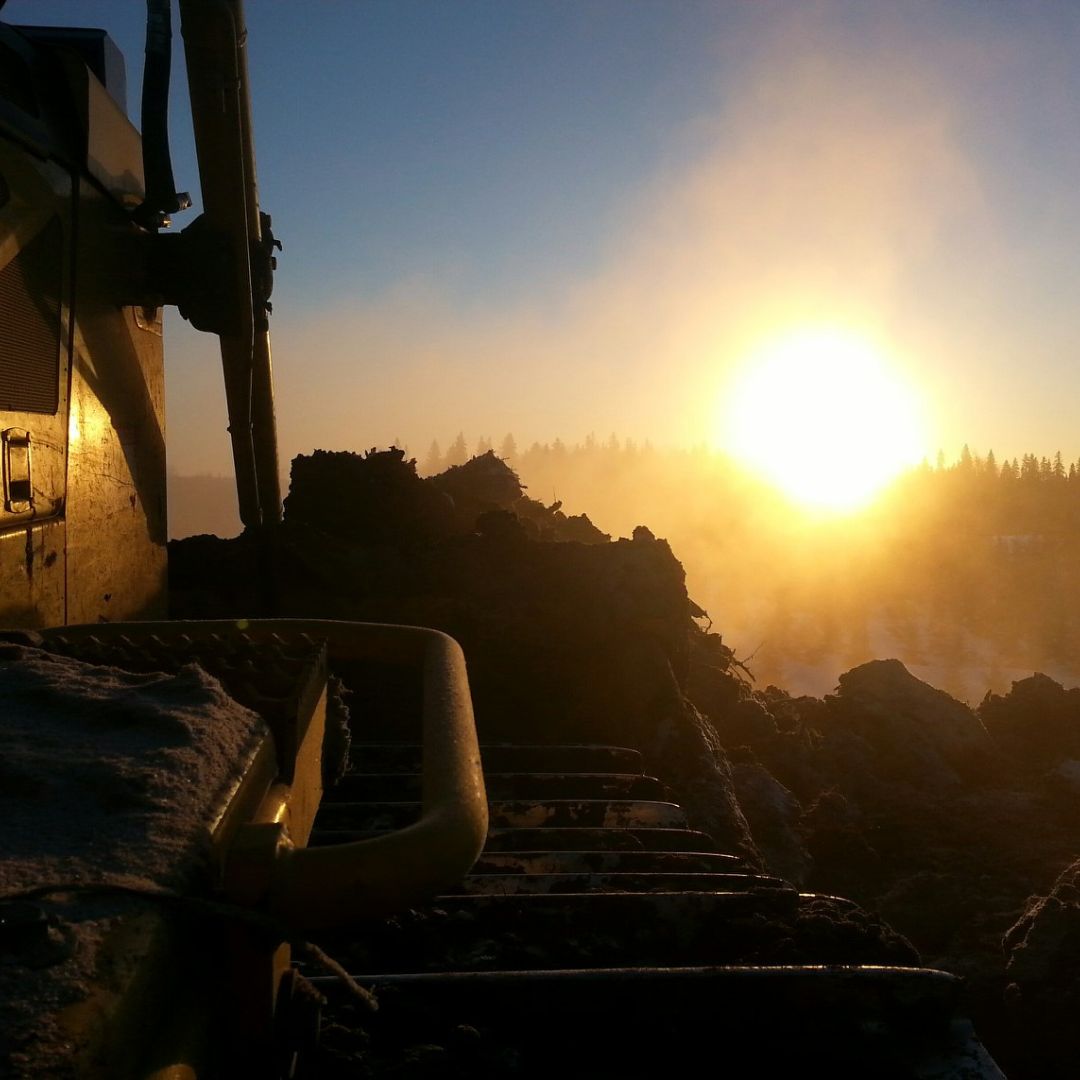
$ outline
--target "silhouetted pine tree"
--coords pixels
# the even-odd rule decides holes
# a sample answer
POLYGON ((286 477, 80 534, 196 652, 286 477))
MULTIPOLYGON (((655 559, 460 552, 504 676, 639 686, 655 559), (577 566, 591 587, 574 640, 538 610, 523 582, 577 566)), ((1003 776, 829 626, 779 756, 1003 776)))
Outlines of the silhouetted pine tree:
POLYGON ((518 453, 515 439, 511 433, 507 433, 502 442, 500 449, 499 456, 508 464, 513 466, 517 463, 518 457, 518 453))
POLYGON ((443 460, 441 450, 438 441, 433 439, 424 462, 423 470, 425 475, 432 476, 437 474, 443 471, 443 460))
POLYGON ((468 449, 463 433, 459 431, 458 435, 449 447, 446 453, 443 464, 444 468, 448 468, 464 464, 468 459, 468 449))

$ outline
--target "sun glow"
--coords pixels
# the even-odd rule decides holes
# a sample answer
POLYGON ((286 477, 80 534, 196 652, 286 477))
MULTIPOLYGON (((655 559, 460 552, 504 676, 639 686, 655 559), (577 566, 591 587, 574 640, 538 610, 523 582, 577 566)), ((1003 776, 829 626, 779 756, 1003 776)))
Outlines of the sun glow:
POLYGON ((917 462, 924 453, 922 416, 914 392, 888 362, 883 351, 867 339, 843 330, 803 329, 769 340, 748 355, 725 402, 724 442, 738 458, 798 502, 811 508, 848 511, 865 504, 906 466, 917 462))

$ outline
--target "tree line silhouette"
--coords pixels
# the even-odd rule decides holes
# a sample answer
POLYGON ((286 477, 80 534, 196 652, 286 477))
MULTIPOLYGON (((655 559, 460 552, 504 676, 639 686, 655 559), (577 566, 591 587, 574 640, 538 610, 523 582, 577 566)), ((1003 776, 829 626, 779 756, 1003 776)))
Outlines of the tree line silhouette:
MULTIPOLYGON (((940 450, 932 467, 927 460, 902 474, 882 494, 872 514, 903 512, 903 505, 914 503, 922 513, 931 513, 937 523, 1000 538, 1045 537, 1080 532, 1080 459, 1066 462, 1060 450, 1049 457, 1028 453, 999 463, 992 449, 983 456, 964 445, 955 461, 948 462, 940 450)), ((527 481, 532 480, 540 486, 570 492, 592 488, 587 497, 599 497, 605 508, 613 501, 608 493, 595 489, 601 479, 613 484, 620 494, 628 487, 636 489, 645 505, 650 501, 642 488, 642 481, 660 482, 667 491, 682 477, 688 487, 703 481, 723 487, 725 497, 765 497, 765 493, 734 462, 704 444, 688 449, 657 448, 647 440, 641 443, 613 435, 602 441, 593 436, 569 445, 558 438, 520 450, 512 433, 498 441, 483 436, 471 445, 460 431, 443 452, 434 439, 419 469, 422 475, 433 475, 492 449, 527 481)), ((596 507, 580 506, 587 512, 597 511, 596 507)))
POLYGON ((569 513, 586 512, 604 531, 627 536, 638 523, 667 538, 686 568, 689 591, 740 655, 749 656, 759 683, 819 690, 854 663, 895 654, 923 677, 964 698, 977 699, 989 688, 1007 689, 1009 680, 1040 669, 1062 678, 1080 665, 1080 462, 1029 453, 999 462, 993 451, 972 452, 967 446, 950 462, 943 453, 904 472, 866 509, 851 516, 811 519, 723 454, 706 446, 671 450, 614 436, 568 444, 559 439, 520 448, 512 434, 471 444, 460 432, 443 454, 434 442, 420 471, 429 474, 492 448, 514 467, 534 498, 562 501, 569 513))
MULTIPOLYGON (((1009 681, 1039 669, 1063 680, 1080 673, 1080 462, 1030 453, 999 462, 993 452, 974 453, 966 447, 951 462, 941 453, 900 475, 871 506, 853 516, 810 518, 725 455, 706 446, 672 449, 615 436, 519 445, 514 436, 470 440, 461 431, 444 444, 432 443, 419 471, 428 476, 492 448, 516 470, 532 497, 548 504, 559 500, 568 514, 586 513, 601 530, 626 537, 641 523, 668 540, 686 569, 688 591, 739 656, 749 661, 759 683, 818 694, 831 689, 840 673, 867 659, 896 656, 921 677, 965 699, 980 699, 987 689, 1007 690, 1009 681)), ((211 531, 230 536, 239 531, 232 478, 171 476, 169 492, 171 536, 211 531)))

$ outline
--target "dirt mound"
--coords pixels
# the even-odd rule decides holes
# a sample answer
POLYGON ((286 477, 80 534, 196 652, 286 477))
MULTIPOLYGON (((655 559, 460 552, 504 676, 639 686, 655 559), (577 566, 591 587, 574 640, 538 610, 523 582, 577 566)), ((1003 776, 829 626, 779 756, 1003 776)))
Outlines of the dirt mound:
MULTIPOLYGON (((847 896, 884 917, 921 952, 924 962, 968 977, 968 1010, 1013 1079, 1071 1075, 1072 1051, 1066 1037, 1044 1043, 1037 1056, 1013 1022, 1005 989, 1016 982, 1021 1000, 1036 1002, 1057 976, 1032 975, 1015 956, 1007 974, 1000 941, 1022 919, 1032 888, 1046 887, 1075 859, 1075 822, 1080 796, 1080 691, 1065 691, 1039 675, 1015 685, 1011 695, 986 699, 977 712, 912 676, 897 660, 873 661, 841 676, 837 692, 822 699, 791 696, 775 687, 755 692, 730 649, 694 621, 701 613, 687 597, 682 567, 666 542, 640 526, 631 539, 614 540, 525 496, 513 473, 489 454, 425 483, 399 452, 349 461, 319 453, 294 468, 287 520, 262 547, 250 537, 210 542, 206 537, 170 545, 170 574, 177 616, 231 615, 254 609, 266 594, 253 583, 251 568, 264 558, 278 614, 425 624, 451 633, 465 648, 481 737, 609 742, 638 746, 679 794, 693 821, 721 843, 816 892, 847 896), (334 508, 348 490, 365 509, 350 509, 355 529, 343 525, 334 508), (396 485, 384 503, 374 475, 396 485), (374 476, 349 488, 340 478, 374 476)), ((403 687, 374 688, 369 679, 351 701, 365 737, 387 737, 383 716, 409 706, 403 687)), ((1031 920, 1031 958, 1051 913, 1072 912, 1061 893, 1031 920)), ((838 934, 835 913, 823 912, 822 932, 830 941, 838 934)))
POLYGON ((559 501, 547 506, 528 496, 516 473, 490 450, 431 478, 419 477, 414 459, 407 459, 403 450, 395 447, 381 451, 374 448, 362 454, 316 450, 310 455, 299 455, 292 461, 290 490, 284 504, 285 521, 347 539, 351 544, 409 549, 476 532, 506 536, 509 528, 530 539, 603 544, 611 538, 595 527, 585 514, 570 516, 563 513, 559 501))
POLYGON ((399 546, 421 544, 449 536, 454 530, 454 506, 447 497, 417 475, 415 460, 407 460, 403 450, 392 448, 383 452, 373 449, 362 454, 316 450, 312 455, 299 455, 292 461, 290 490, 283 507, 286 522, 312 527, 363 544, 399 546))
POLYGON ((470 505, 475 507, 474 514, 492 509, 509 509, 525 496, 525 489, 515 471, 491 450, 458 466, 453 466, 430 479, 431 485, 449 496, 464 507, 470 505))
MULTIPOLYGON (((269 538, 193 538, 170 545, 170 583, 174 617, 223 617, 263 609, 268 590, 280 616, 340 618, 431 626, 453 635, 465 649, 479 730, 487 740, 594 741, 638 746, 682 791, 693 820, 723 844, 756 862, 757 854, 732 789, 730 767, 709 721, 691 704, 686 693, 691 648, 710 654, 714 681, 726 682, 729 694, 742 692, 730 652, 695 626, 682 567, 667 544, 644 527, 616 542, 593 532, 585 517, 572 518, 520 496, 513 473, 490 454, 424 482, 399 450, 358 455, 318 453, 295 460, 284 522, 269 538), (584 530, 589 542, 572 539, 584 530)), ((384 715, 410 712, 405 689, 388 686, 356 694, 353 712, 367 710, 368 737, 402 737, 381 727, 384 715)))
POLYGON ((585 514, 570 516, 563 514, 559 500, 547 506, 525 494, 525 487, 513 469, 490 450, 459 466, 454 466, 428 480, 429 484, 452 499, 459 532, 469 532, 477 530, 491 532, 491 516, 510 513, 523 535, 533 539, 601 544, 609 541, 611 537, 597 528, 585 514))
POLYGON ((1048 887, 1075 858, 1075 819, 1080 803, 1080 750, 1072 740, 1076 694, 1039 675, 1015 684, 1012 695, 986 698, 978 713, 913 677, 895 659, 864 664, 840 677, 838 692, 823 699, 793 698, 774 686, 747 697, 714 692, 702 702, 734 763, 736 792, 767 866, 780 873, 807 859, 804 888, 847 896, 881 915, 918 948, 925 962, 967 977, 967 1006, 987 1044, 1013 1080, 1074 1076, 1075 1047, 1050 1010, 1037 1038, 1024 1030, 1058 976, 1067 983, 1072 962, 1070 948, 1033 947, 1027 954, 1014 948, 1008 972, 1001 944, 1006 932, 1014 945, 1030 933, 1032 945, 1047 941, 1078 913, 1065 884, 1025 917, 1032 888, 1048 887), (770 786, 761 769, 780 786, 770 786))
POLYGON ((1080 1005, 1080 866, 1079 862, 1073 864, 1057 879, 1048 895, 1033 897, 1021 918, 1005 934, 1004 943, 1008 955, 1006 999, 1012 1012, 1013 1027, 1026 1033, 1034 1063, 1045 1077, 1075 1076, 1075 1062, 1080 1059, 1080 1035, 1075 1022, 1080 1005))
POLYGON ((978 713, 986 727, 1010 759, 1029 767, 1047 767, 1068 759, 1080 758, 1080 689, 1066 689, 1044 674, 1038 673, 1013 683, 1010 693, 1004 696, 988 693, 979 707, 978 713))
POLYGON ((985 775, 993 760, 993 747, 980 720, 968 707, 911 675, 898 659, 870 661, 840 676, 838 694, 825 698, 826 708, 817 720, 824 735, 859 741, 872 759, 870 771, 876 780, 891 779, 921 789, 940 789, 960 784, 963 780, 985 775))

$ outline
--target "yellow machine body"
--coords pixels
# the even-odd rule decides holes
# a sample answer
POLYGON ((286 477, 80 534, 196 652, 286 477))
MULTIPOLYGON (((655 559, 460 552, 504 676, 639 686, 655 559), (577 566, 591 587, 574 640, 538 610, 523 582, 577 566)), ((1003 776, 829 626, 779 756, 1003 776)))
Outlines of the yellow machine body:
POLYGON ((130 301, 140 295, 139 231, 128 215, 142 197, 141 143, 122 106, 78 53, 61 45, 47 51, 32 48, 21 34, 0 25, 0 59, 16 92, 0 98, 0 449, 4 490, 0 509, 0 626, 32 627, 153 617, 164 614, 166 593, 165 422, 161 308, 146 309, 130 301))
MULTIPOLYGON (((162 306, 174 302, 193 324, 219 337, 241 518, 250 529, 271 528, 281 514, 268 321, 274 236, 257 204, 241 0, 180 0, 205 213, 182 234, 161 232, 176 192, 161 198, 162 170, 127 117, 121 57, 101 31, 0 27, 0 629, 44 631, 22 639, 96 663, 151 662, 154 672, 251 649, 252 664, 278 665, 289 642, 316 643, 330 660, 406 667, 423 691, 423 816, 395 833, 327 848, 305 847, 321 794, 327 662, 286 722, 272 723, 260 701, 250 705, 270 722, 270 731, 244 769, 244 779, 207 830, 216 861, 215 902, 232 909, 193 925, 162 907, 117 926, 85 997, 65 1012, 76 1076, 190 1080, 194 1077, 292 1075, 278 1066, 282 984, 289 985, 287 936, 402 910, 460 879, 476 859, 487 833, 487 807, 463 654, 456 642, 432 630, 350 623, 232 620, 220 624, 159 622, 167 615, 165 435, 162 306), (271 920, 255 929, 235 909, 271 920)), ((149 11, 167 18, 168 0, 152 0, 149 11)))

